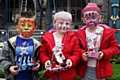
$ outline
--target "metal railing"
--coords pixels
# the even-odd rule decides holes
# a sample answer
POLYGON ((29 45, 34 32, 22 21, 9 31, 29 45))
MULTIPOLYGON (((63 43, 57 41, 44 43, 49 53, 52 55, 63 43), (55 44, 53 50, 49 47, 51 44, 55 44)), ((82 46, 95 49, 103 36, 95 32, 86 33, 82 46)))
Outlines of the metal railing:
MULTIPOLYGON (((45 33, 47 32, 44 30, 35 30, 32 36, 33 37, 38 40, 40 41, 40 37, 45 33)), ((8 38, 10 38, 14 36, 19 35, 19 31, 17 30, 9 30, 8 33, 8 38)))
POLYGON ((0 42, 6 41, 7 39, 7 35, 6 30, 0 30, 0 42))

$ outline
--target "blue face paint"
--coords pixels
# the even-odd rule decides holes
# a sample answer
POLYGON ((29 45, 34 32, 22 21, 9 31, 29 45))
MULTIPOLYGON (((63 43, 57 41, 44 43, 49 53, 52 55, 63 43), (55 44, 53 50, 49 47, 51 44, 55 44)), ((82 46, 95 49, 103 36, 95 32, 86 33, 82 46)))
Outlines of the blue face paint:
POLYGON ((99 15, 97 13, 93 12, 89 13, 84 14, 83 18, 84 17, 85 24, 88 25, 86 26, 92 28, 96 27, 99 22, 99 15))

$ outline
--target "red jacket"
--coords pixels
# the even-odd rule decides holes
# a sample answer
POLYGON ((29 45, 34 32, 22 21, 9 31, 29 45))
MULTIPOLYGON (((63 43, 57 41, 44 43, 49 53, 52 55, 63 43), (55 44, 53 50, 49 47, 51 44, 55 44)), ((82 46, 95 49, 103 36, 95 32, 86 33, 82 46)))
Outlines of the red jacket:
MULTIPOLYGON (((80 59, 80 54, 79 56, 80 50, 78 39, 73 32, 69 31, 63 38, 62 41, 63 45, 63 49, 62 51, 64 55, 66 58, 67 60, 68 58, 72 60, 73 65, 72 68, 70 68, 66 70, 58 72, 58 79, 61 80, 76 80, 77 75, 76 70, 76 68, 75 68, 78 63, 79 63, 80 59)), ((48 60, 51 60, 53 54, 52 49, 55 45, 54 39, 53 37, 53 33, 51 32, 47 32, 46 34, 42 36, 41 41, 42 39, 42 45, 40 49, 39 59, 41 60, 42 64, 46 64, 44 63, 48 60)), ((48 71, 46 71, 45 76, 47 78, 49 78, 53 80, 57 80, 54 78, 56 77, 56 73, 52 73, 48 71)))
MULTIPOLYGON (((104 54, 104 55, 103 59, 102 59, 98 61, 97 60, 96 68, 96 72, 97 78, 105 78, 109 77, 113 75, 113 70, 112 66, 110 62, 110 59, 116 55, 118 51, 118 42, 115 38, 115 34, 116 30, 109 27, 103 24, 99 24, 99 26, 103 27, 104 29, 102 37, 102 39, 100 47, 100 52, 101 50, 104 54)), ((86 37, 85 30, 86 26, 84 26, 84 27, 75 32, 76 36, 78 37, 80 41, 81 53, 86 52, 87 50, 87 46, 86 37)), ((86 71, 87 65, 87 61, 81 60, 78 66, 77 67, 77 72, 80 77, 84 78, 86 71)))

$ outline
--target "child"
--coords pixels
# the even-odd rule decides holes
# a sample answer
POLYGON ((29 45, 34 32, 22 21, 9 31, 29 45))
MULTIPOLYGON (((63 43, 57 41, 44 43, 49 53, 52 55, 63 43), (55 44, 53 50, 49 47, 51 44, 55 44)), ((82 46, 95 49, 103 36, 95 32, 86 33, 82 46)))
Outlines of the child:
POLYGON ((5 74, 5 76, 6 80, 38 80, 39 76, 38 75, 38 71, 40 68, 40 64, 38 58, 38 51, 41 44, 40 43, 40 42, 31 37, 37 26, 36 25, 36 19, 33 13, 31 12, 21 12, 21 14, 19 15, 17 19, 17 23, 16 27, 18 30, 20 34, 20 35, 10 38, 9 38, 7 42, 4 42, 4 46, 2 50, 2 53, 0 55, 1 59, 0 57, 0 65, 5 74))
POLYGON ((110 59, 115 56, 118 51, 118 43, 116 39, 115 38, 115 32, 117 31, 103 24, 98 24, 101 17, 100 16, 100 10, 95 3, 88 3, 88 4, 82 11, 83 17, 83 21, 86 25, 79 29, 79 30, 75 32, 77 37, 79 38, 81 50, 82 52, 82 59, 77 68, 78 75, 83 79, 81 80, 106 80, 104 79, 113 75, 113 73, 112 66, 110 62, 110 59))
POLYGON ((76 70, 75 68, 77 64, 79 61, 80 57, 79 53, 80 53, 79 43, 78 40, 72 31, 70 31, 70 27, 72 22, 72 17, 70 13, 62 11, 63 12, 57 12, 54 17, 53 23, 56 28, 56 30, 47 32, 46 34, 42 36, 42 46, 40 48, 40 53, 39 57, 42 63, 44 64, 47 71, 45 73, 45 78, 47 78, 51 80, 76 80, 77 75, 76 74, 76 70))

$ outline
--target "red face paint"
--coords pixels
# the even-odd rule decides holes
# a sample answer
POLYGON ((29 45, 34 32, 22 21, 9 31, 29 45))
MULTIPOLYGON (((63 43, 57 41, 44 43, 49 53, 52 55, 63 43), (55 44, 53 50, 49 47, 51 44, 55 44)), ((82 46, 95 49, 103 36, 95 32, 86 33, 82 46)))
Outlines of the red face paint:
POLYGON ((24 37, 28 37, 32 36, 33 33, 35 28, 36 28, 35 23, 35 21, 34 20, 24 19, 25 20, 20 20, 18 26, 18 30, 19 28, 20 34, 24 37))

